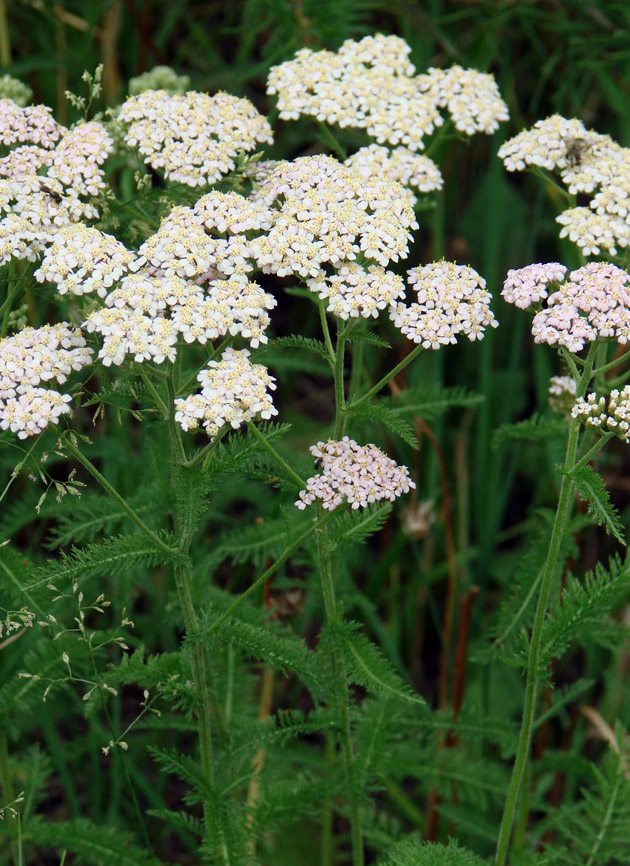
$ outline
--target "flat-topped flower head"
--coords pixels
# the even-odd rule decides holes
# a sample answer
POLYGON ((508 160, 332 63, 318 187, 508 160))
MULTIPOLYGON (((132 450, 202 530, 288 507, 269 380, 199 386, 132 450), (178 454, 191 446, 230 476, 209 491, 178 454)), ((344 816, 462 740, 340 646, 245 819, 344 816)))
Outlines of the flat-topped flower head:
POLYGON ((581 351, 587 342, 591 342, 598 338, 613 338, 618 342, 624 344, 630 340, 630 274, 616 266, 605 262, 594 262, 586 265, 570 273, 568 279, 560 283, 555 291, 547 297, 547 285, 550 275, 556 280, 561 279, 563 266, 556 263, 534 265, 509 273, 503 293, 506 300, 525 306, 526 299, 536 296, 539 302, 546 300, 546 307, 538 311, 533 319, 532 330, 535 342, 563 346, 573 353, 581 351))
POLYGON ((52 243, 45 251, 41 265, 34 275, 39 282, 47 281, 55 283, 60 294, 71 293, 79 295, 95 292, 103 299, 111 289, 114 283, 121 278, 135 259, 135 255, 113 236, 79 223, 61 228, 52 243))
POLYGON ((548 284, 555 282, 562 282, 567 272, 567 268, 563 265, 556 262, 549 263, 535 263, 522 268, 509 270, 501 294, 506 301, 522 309, 526 309, 548 297, 548 284))
POLYGON ((39 388, 31 388, 16 396, 0 401, 0 430, 15 432, 20 440, 41 433, 49 425, 54 425, 58 423, 61 416, 70 412, 71 395, 62 394, 55 390, 39 388))
POLYGON ((485 287, 485 280, 471 267, 443 261, 408 270, 409 282, 417 296, 417 302, 408 306, 404 303, 395 303, 391 305, 389 313, 392 322, 409 339, 431 349, 437 349, 444 345, 456 343, 457 335, 462 334, 472 341, 483 338, 486 328, 499 326, 490 308, 491 296, 485 287))
POLYGON ((472 135, 478 132, 492 135, 498 128, 500 122, 509 120, 509 112, 506 104, 501 97, 494 76, 471 68, 464 68, 458 65, 454 65, 446 70, 429 68, 426 77, 430 83, 430 91, 434 98, 437 106, 448 111, 457 130, 467 135, 472 135))
POLYGON ((71 397, 53 390, 38 387, 42 382, 55 381, 61 384, 65 382, 73 370, 79 370, 92 361, 92 352, 79 330, 64 322, 37 328, 26 328, 14 335, 0 340, 0 429, 13 432, 23 439, 41 432, 48 425, 57 423, 61 415, 69 412, 71 397))
POLYGON ((317 500, 321 501, 323 509, 332 510, 344 502, 357 509, 384 499, 392 501, 416 486, 409 476, 407 468, 399 465, 373 444, 361 445, 346 436, 340 441, 330 439, 326 442, 320 441, 309 449, 318 462, 320 473, 308 479, 306 489, 301 491, 295 505, 302 510, 317 500))
POLYGON ((300 157, 292 162, 281 161, 274 164, 256 187, 252 197, 271 211, 274 221, 271 231, 252 240, 251 247, 258 266, 264 271, 281 275, 297 274, 303 277, 320 277, 326 264, 336 267, 361 255, 383 266, 407 256, 411 231, 418 227, 410 202, 400 184, 384 179, 363 177, 353 169, 329 156, 300 157))
POLYGON ((622 390, 615 389, 611 391, 607 398, 593 393, 588 394, 585 398, 578 398, 571 413, 573 418, 577 418, 588 426, 594 427, 614 434, 626 442, 630 442, 630 386, 626 385, 622 390))
POLYGON ((235 159, 240 155, 256 149, 260 144, 273 142, 272 132, 268 122, 247 99, 220 92, 213 96, 192 91, 184 95, 176 94, 172 95, 165 90, 148 90, 126 99, 121 108, 119 120, 129 126, 125 138, 128 145, 137 148, 147 164, 164 173, 167 178, 194 187, 214 183, 236 167, 235 159))
POLYGON ((490 133, 496 130, 498 123, 508 117, 507 108, 499 94, 493 77, 471 69, 429 70, 428 74, 415 76, 415 68, 408 58, 410 48, 400 37, 377 34, 358 41, 347 40, 337 52, 301 49, 292 60, 271 68, 267 84, 267 93, 276 95, 281 119, 296 119, 301 115, 309 115, 327 123, 363 129, 380 144, 403 145, 414 151, 424 148, 423 139, 445 122, 439 110, 443 107, 451 113, 457 129, 467 134, 479 131, 490 133))
POLYGON ((630 243, 630 223, 620 216, 605 212, 600 213, 588 207, 581 206, 567 209, 556 217, 556 222, 560 224, 562 228, 559 234, 560 238, 567 237, 581 249, 585 256, 592 255, 599 255, 603 249, 612 255, 617 255, 617 247, 626 248, 630 243))
POLYGON ((54 149, 48 172, 49 177, 57 179, 66 189, 66 196, 69 188, 78 195, 87 197, 96 196, 105 186, 104 173, 101 167, 114 148, 114 142, 103 125, 95 120, 78 124, 65 133, 54 149))
POLYGON ((375 144, 361 148, 345 160, 345 164, 351 167, 365 178, 383 177, 400 183, 407 189, 412 206, 418 199, 411 190, 425 193, 442 189, 443 181, 439 168, 429 157, 415 153, 404 146, 391 149, 375 144))
POLYGON ((307 280, 308 287, 322 299, 328 299, 327 310, 343 320, 359 317, 378 317, 379 313, 395 301, 405 296, 405 286, 402 277, 377 265, 371 265, 366 269, 355 263, 348 263, 340 266, 331 277, 307 280))
POLYGON ((250 363, 248 349, 238 351, 228 347, 222 354, 220 360, 210 362, 207 369, 200 372, 197 377, 202 387, 201 391, 186 398, 175 400, 175 420, 186 430, 194 430, 202 426, 209 437, 213 439, 226 424, 235 429, 243 424, 258 418, 267 420, 278 414, 269 392, 275 390, 275 380, 263 365, 250 363))
POLYGON ((20 394, 44 382, 53 380, 63 384, 73 370, 79 370, 91 361, 92 350, 87 347, 85 339, 78 328, 74 328, 67 323, 62 322, 37 328, 28 327, 11 336, 0 339, 0 400, 20 394))
POLYGON ((65 128, 56 122, 52 115, 52 110, 45 105, 38 105, 22 107, 11 99, 3 98, 0 102, 0 143, 7 146, 11 146, 15 144, 34 144, 46 149, 54 148, 61 135, 65 132, 65 128))

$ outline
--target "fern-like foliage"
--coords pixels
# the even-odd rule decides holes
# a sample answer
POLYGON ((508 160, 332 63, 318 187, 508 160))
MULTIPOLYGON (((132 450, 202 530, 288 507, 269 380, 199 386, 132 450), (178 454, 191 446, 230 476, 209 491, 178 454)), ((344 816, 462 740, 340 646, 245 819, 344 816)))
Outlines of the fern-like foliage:
POLYGON ((397 435, 413 448, 418 448, 418 442, 412 424, 401 416, 401 412, 381 402, 374 401, 368 405, 360 406, 351 412, 350 419, 358 422, 359 429, 363 431, 366 426, 372 426, 376 424, 382 425, 397 435))
POLYGON ((420 385, 406 389, 400 394, 395 397, 387 398, 387 404, 391 406, 398 415, 403 416, 411 415, 427 420, 432 420, 441 415, 452 408, 475 408, 484 400, 484 396, 469 391, 461 386, 443 388, 433 385, 420 385))
POLYGON ((609 749, 600 767, 592 765, 594 786, 582 790, 582 799, 572 806, 563 806, 557 812, 553 825, 557 838, 556 844, 550 848, 545 862, 551 866, 620 866, 628 861, 628 840, 630 836, 630 776, 628 772, 628 752, 609 749))
POLYGON ((553 608, 547 616, 543 633, 541 663, 543 667, 554 657, 562 656, 566 651, 572 642, 586 635, 598 643, 602 638, 605 644, 607 639, 604 623, 611 613, 630 593, 630 563, 621 561, 618 557, 610 558, 608 570, 599 562, 594 571, 588 572, 583 579, 570 576, 562 593, 560 605, 553 608))
POLYGON ((424 699, 411 688, 393 669, 378 647, 359 631, 360 625, 349 621, 333 628, 328 626, 322 631, 321 642, 322 649, 334 641, 343 651, 346 673, 350 681, 366 688, 369 692, 382 699, 395 699, 410 702, 421 706, 425 705, 424 699))
POLYGON ((445 845, 437 843, 424 842, 418 837, 409 837, 395 843, 382 859, 378 861, 379 866, 486 866, 485 862, 480 857, 451 840, 445 845))
POLYGON ((544 442, 550 439, 558 439, 566 435, 566 424, 559 420, 548 418, 535 414, 528 419, 514 424, 502 424, 495 432, 490 443, 494 451, 501 451, 508 443, 519 440, 524 440, 530 442, 544 442))
POLYGON ((159 862, 151 852, 132 842, 129 837, 117 828, 99 826, 86 819, 77 819, 73 821, 55 822, 47 822, 37 819, 29 822, 26 829, 26 839, 44 848, 52 848, 59 852, 66 850, 74 855, 74 862, 91 866, 155 866, 159 866, 159 862))
POLYGON ((610 502, 610 497, 603 480, 590 465, 586 464, 570 474, 580 496, 587 504, 589 513, 595 522, 606 529, 606 532, 616 538, 622 545, 626 546, 625 529, 619 518, 617 511, 610 502))
MULTIPOLYGON (((73 547, 70 553, 63 553, 58 561, 51 560, 37 571, 27 585, 28 589, 61 581, 74 580, 101 572, 116 575, 137 566, 152 567, 165 562, 176 562, 184 559, 175 549, 169 554, 144 534, 134 533, 109 538, 100 543, 90 544, 82 548, 73 547)), ((173 547, 175 539, 170 533, 162 532, 157 534, 165 545, 173 547)))
POLYGON ((386 521, 393 507, 390 502, 372 505, 367 508, 347 511, 337 518, 330 532, 332 545, 336 548, 344 548, 365 541, 372 535, 380 530, 386 521))

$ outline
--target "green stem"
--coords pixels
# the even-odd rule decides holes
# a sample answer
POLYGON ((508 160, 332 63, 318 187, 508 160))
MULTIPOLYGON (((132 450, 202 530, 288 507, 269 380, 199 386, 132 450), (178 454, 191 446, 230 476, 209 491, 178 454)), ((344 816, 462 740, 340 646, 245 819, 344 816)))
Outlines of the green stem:
POLYGON ((400 372, 408 366, 423 350, 423 346, 419 344, 397 365, 368 391, 362 396, 345 407, 345 411, 348 412, 357 408, 368 400, 384 387, 392 379, 400 372))
POLYGON ((331 653, 332 670, 334 685, 334 702, 338 707, 345 776, 350 814, 353 866, 363 866, 364 860, 363 839, 359 806, 354 789, 353 778, 354 756, 350 721, 348 688, 342 658, 336 645, 338 628, 341 624, 342 617, 335 598, 334 582, 331 553, 325 531, 320 527, 316 534, 316 539, 326 618, 327 623, 332 632, 331 653))
POLYGON ((255 436, 288 476, 302 489, 306 487, 306 481, 301 478, 281 456, 276 450, 261 433, 253 423, 249 422, 248 427, 251 433, 255 436))
POLYGON ((327 513, 294 541, 274 563, 239 596, 225 612, 206 629, 199 632, 197 637, 204 638, 215 632, 222 623, 226 621, 239 606, 259 587, 267 581, 277 570, 304 542, 313 532, 324 527, 336 512, 336 510, 327 513))
POLYGON ((13 302, 15 298, 19 293, 22 287, 20 280, 16 280, 8 290, 6 299, 5 300, 0 307, 0 314, 2 317, 2 321, 0 327, 0 338, 5 337, 8 329, 9 319, 13 302))
POLYGON ((630 350, 622 355, 606 364, 602 366, 595 369, 595 374, 598 375, 602 374, 622 364, 630 358, 630 350))
POLYGON ((325 305, 323 301, 318 304, 320 315, 320 320, 323 332, 324 340, 328 355, 328 359, 334 371, 335 361, 335 353, 333 348, 327 319, 325 305))
POLYGON ((581 468, 586 464, 590 462, 593 458, 615 434, 613 433, 605 433, 599 437, 595 444, 576 462, 573 468, 573 472, 581 468))
MULTIPOLYGON (((522 782, 529 760, 529 753, 539 691, 540 675, 540 662, 543 630, 548 604, 561 545, 572 510, 574 498, 574 486, 570 475, 576 463, 580 426, 576 419, 571 419, 559 497, 537 603, 531 637, 528 660, 524 706, 515 760, 506 794, 503 815, 498 837, 495 866, 505 866, 514 818, 522 782)), ((576 397, 583 396, 591 379, 594 356, 596 348, 593 343, 589 350, 584 371, 577 382, 576 397)))
MULTIPOLYGON (((15 799, 10 774, 8 759, 8 751, 6 731, 4 725, 0 722, 0 781, 2 788, 5 805, 14 803, 15 799)), ((14 838, 10 844, 12 859, 14 863, 18 864, 18 853, 14 838)))
POLYGON ((343 437, 346 423, 346 411, 345 388, 344 374, 345 346, 345 332, 341 320, 338 320, 337 327, 337 339, 335 356, 334 379, 336 412, 335 425, 335 439, 339 440, 343 437))
POLYGON ((328 126, 318 119, 317 123, 324 139, 342 162, 347 159, 347 153, 330 130, 328 126))
MULTIPOLYGON (((179 430, 174 418, 175 411, 174 400, 175 387, 172 368, 169 373, 168 386, 169 401, 168 426, 174 465, 175 482, 180 487, 177 499, 179 505, 175 513, 175 526, 179 541, 179 548, 182 553, 188 554, 196 531, 195 512, 193 505, 194 489, 194 472, 186 466, 186 457, 179 430)), ((215 778, 212 733, 213 704, 209 661, 206 646, 202 641, 193 641, 192 668, 195 687, 202 776, 209 788, 214 788, 215 778)), ((187 636, 194 637, 198 631, 198 620, 195 609, 193 594, 193 574, 190 560, 187 555, 185 561, 176 565, 174 573, 176 586, 187 636)), ((204 807, 207 822, 210 808, 207 802, 204 807)))
POLYGON ((169 546, 154 532, 148 527, 136 512, 91 462, 88 458, 83 455, 68 436, 64 442, 66 448, 87 470, 99 483, 103 488, 122 508, 148 538, 158 547, 164 552, 171 556, 178 551, 169 546))

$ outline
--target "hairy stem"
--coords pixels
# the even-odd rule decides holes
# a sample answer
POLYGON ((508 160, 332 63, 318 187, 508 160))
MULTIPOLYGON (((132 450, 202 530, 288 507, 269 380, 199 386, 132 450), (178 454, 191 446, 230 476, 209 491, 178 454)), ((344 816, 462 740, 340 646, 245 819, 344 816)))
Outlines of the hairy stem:
POLYGON ((353 780, 354 755, 350 722, 348 689, 343 662, 336 645, 337 637, 335 631, 341 623, 342 618, 335 597, 334 583, 331 552, 325 530, 321 528, 316 532, 316 539, 326 618, 327 623, 332 632, 331 657, 334 685, 333 699, 339 716, 344 767, 350 813, 353 866, 363 866, 364 860, 363 839, 359 806, 354 789, 353 780))
MULTIPOLYGON (((572 511, 574 499, 574 484, 569 475, 575 467, 579 436, 579 421, 573 418, 570 424, 559 497, 546 560, 540 583, 540 587, 531 636, 527 668, 526 686, 522 719, 515 760, 508 786, 498 839, 495 861, 496 866, 504 866, 507 858, 513 822, 523 778, 529 763, 529 754, 539 692, 541 651, 543 630, 548 604, 561 545, 572 511)), ((576 397, 583 396, 591 379, 595 348, 594 343, 590 349, 583 372, 576 383, 576 397)))

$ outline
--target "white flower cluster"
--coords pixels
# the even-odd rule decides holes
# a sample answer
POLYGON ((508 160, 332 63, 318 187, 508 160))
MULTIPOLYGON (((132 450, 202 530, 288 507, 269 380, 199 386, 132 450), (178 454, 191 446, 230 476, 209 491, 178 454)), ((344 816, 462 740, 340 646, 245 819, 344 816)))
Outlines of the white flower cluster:
POLYGON ((115 282, 121 278, 135 258, 134 254, 115 238, 94 228, 88 227, 81 223, 76 223, 60 229, 55 235, 52 243, 45 251, 41 265, 34 275, 39 282, 54 282, 60 295, 69 292, 78 295, 86 294, 95 291, 103 299, 115 282))
POLYGON ((439 110, 444 107, 451 113, 457 129, 467 134, 478 131, 495 132, 499 122, 508 118, 507 107, 500 97, 494 77, 456 66, 449 70, 430 69, 427 74, 415 76, 415 68, 408 58, 411 49, 400 37, 377 34, 358 41, 346 40, 337 52, 301 49, 293 59, 270 69, 266 92, 277 95, 280 118, 296 119, 301 115, 312 115, 320 121, 363 129, 379 143, 402 144, 413 150, 423 149, 423 138, 445 122, 439 110))
POLYGON ((275 380, 263 365, 250 363, 248 349, 237 351, 230 347, 223 352, 219 361, 210 361, 208 369, 200 372, 197 377, 202 387, 201 391, 186 398, 175 400, 175 420, 186 430, 193 430, 202 425, 210 438, 214 438, 222 428, 229 424, 234 429, 256 418, 268 419, 277 414, 269 390, 275 390, 275 380))
POLYGON ((335 267, 363 256, 383 266, 407 256, 411 231, 418 228, 412 208, 403 188, 397 182, 375 178, 363 178, 357 172, 329 156, 300 157, 292 162, 281 161, 269 168, 253 193, 253 200, 272 210, 274 223, 270 231, 252 241, 253 256, 261 270, 282 276, 297 274, 303 277, 323 277, 323 266, 329 264, 335 267))
MULTIPOLYGON (((6 214, 0 221, 0 266, 14 257, 35 261, 54 240, 58 231, 83 219, 96 219, 99 211, 89 202, 83 201, 81 197, 93 197, 104 187, 102 165, 111 150, 112 142, 100 122, 78 123, 70 132, 56 125, 54 133, 41 137, 37 146, 27 145, 16 148, 0 161, 0 211, 6 214), (44 166, 48 173, 45 177, 36 173, 44 166)), ((13 130, 23 136, 22 141, 31 141, 26 132, 13 130)), ((44 106, 33 106, 45 111, 45 118, 50 116, 44 106)))
POLYGON ((443 179, 438 166, 427 156, 415 153, 403 146, 391 149, 375 144, 361 148, 345 160, 345 164, 357 171, 363 178, 386 178, 400 183, 407 189, 412 206, 416 204, 417 198, 409 187, 424 193, 443 189, 443 179))
POLYGON ((576 392, 576 382, 571 376, 553 376, 550 380, 548 392, 549 405, 552 411, 557 414, 566 415, 570 413, 575 402, 576 392))
POLYGON ((429 68, 427 75, 431 82, 430 87, 437 106, 448 111, 457 130, 467 135, 472 135, 478 132, 491 134, 497 130, 500 122, 509 120, 509 114, 507 106, 501 97, 494 76, 471 68, 463 68, 457 64, 447 69, 429 68))
POLYGON ((398 465, 373 444, 363 446, 346 436, 341 441, 327 440, 309 448, 322 471, 308 479, 306 489, 301 491, 295 504, 301 511, 316 500, 320 500, 324 509, 332 510, 344 502, 357 509, 384 499, 392 501, 416 486, 410 478, 406 467, 398 465))
POLYGON ((573 418, 577 418, 586 425, 606 430, 613 433, 626 442, 630 442, 630 386, 626 385, 620 392, 617 388, 611 391, 607 402, 604 396, 599 397, 594 393, 588 394, 586 398, 578 398, 571 413, 573 418))
POLYGON ((597 262, 586 265, 570 273, 568 279, 547 297, 546 282, 562 279, 562 272, 565 268, 557 263, 531 265, 518 271, 510 271, 502 295, 509 301, 523 307, 528 306, 527 302, 547 298, 548 305, 537 312, 533 319, 532 330, 535 342, 563 346, 573 353, 583 350, 585 343, 599 338, 613 338, 623 345, 630 340, 630 274, 610 263, 597 262))
POLYGON ((105 340, 99 356, 106 365, 123 363, 128 354, 137 361, 152 360, 157 363, 175 358, 178 338, 201 343, 227 335, 240 335, 255 348, 267 341, 266 330, 269 324, 269 311, 276 306, 275 298, 246 276, 254 267, 253 240, 248 235, 271 225, 271 216, 267 209, 234 193, 212 192, 199 199, 194 208, 175 207, 163 221, 157 233, 151 236, 140 248, 138 256, 128 267, 134 272, 123 277, 120 285, 105 296, 106 308, 91 313, 85 323, 87 329, 101 334, 105 340))
POLYGON ((321 299, 328 299, 327 310, 343 320, 356 317, 378 317, 379 313, 395 301, 405 296, 405 287, 403 279, 396 274, 377 265, 371 265, 366 269, 355 263, 348 263, 340 266, 336 273, 324 279, 310 279, 306 281, 310 290, 317 293, 321 299))
POLYGON ((558 173, 572 195, 595 193, 589 205, 565 209, 555 220, 562 226, 559 237, 567 237, 581 248, 585 255, 599 255, 602 249, 616 256, 618 247, 625 248, 630 244, 630 149, 621 147, 608 136, 587 129, 580 120, 554 115, 536 123, 531 129, 525 130, 503 144, 498 153, 508 171, 522 171, 530 165, 558 173))
POLYGON ((485 288, 486 283, 472 267, 441 261, 408 270, 409 282, 417 295, 417 302, 408 306, 403 303, 391 304, 389 315, 394 325, 413 342, 420 343, 427 349, 438 349, 442 345, 456 343, 456 336, 461 333, 472 341, 483 338, 486 326, 497 327, 498 323, 490 309, 491 295, 485 288))
POLYGON ((60 384, 66 381, 72 370, 79 370, 91 361, 92 350, 88 348, 80 331, 63 322, 53 325, 46 325, 40 328, 26 328, 14 335, 0 340, 0 429, 13 432, 23 439, 41 432, 49 424, 56 424, 62 414, 69 412, 70 395, 38 387, 41 382, 55 380, 60 384))
POLYGON ((165 90, 148 90, 125 100, 118 116, 119 120, 129 126, 125 139, 129 146, 136 147, 147 163, 170 179, 194 187, 213 183, 235 168, 235 160, 238 155, 254 150, 259 144, 273 142, 272 132, 268 122, 247 99, 220 92, 213 96, 192 91, 183 95, 170 93, 165 90))

